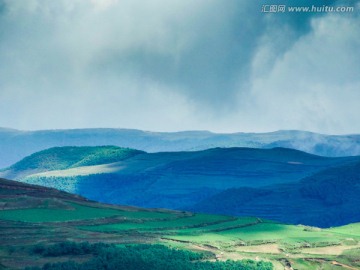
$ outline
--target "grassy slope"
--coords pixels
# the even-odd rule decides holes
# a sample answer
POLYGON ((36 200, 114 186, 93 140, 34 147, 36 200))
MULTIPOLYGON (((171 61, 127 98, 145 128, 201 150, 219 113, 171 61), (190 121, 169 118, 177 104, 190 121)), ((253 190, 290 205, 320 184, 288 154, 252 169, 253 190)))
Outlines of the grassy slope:
POLYGON ((60 170, 79 167, 113 163, 130 158, 138 154, 145 153, 141 151, 113 146, 99 146, 95 147, 58 147, 52 148, 35 153, 25 158, 11 166, 9 169, 13 171, 28 171, 35 170, 41 172, 43 171, 60 170))
POLYGON ((123 218, 134 219, 140 218, 141 219, 156 219, 171 218, 171 214, 162 212, 126 211, 116 209, 92 207, 92 206, 68 202, 67 204, 68 208, 67 209, 41 208, 20 209, 12 210, 3 210, 0 216, 3 220, 27 222, 37 223, 38 222, 61 222, 93 219, 113 217, 117 217, 119 216, 123 218))
MULTIPOLYGON (((289 264, 298 269, 330 269, 332 260, 355 269, 360 266, 356 254, 360 239, 360 226, 356 224, 324 230, 301 226, 286 225, 255 218, 235 218, 227 216, 197 214, 160 210, 149 210, 134 208, 108 206, 88 201, 82 198, 54 190, 22 184, 12 181, 0 180, 1 191, 0 198, 0 204, 3 209, 0 213, 0 228, 3 235, 0 239, 0 255, 2 264, 16 268, 24 265, 45 263, 44 259, 34 258, 25 252, 26 248, 40 242, 45 243, 54 243, 67 240, 78 241, 125 243, 159 243, 170 246, 202 252, 214 253, 220 260, 249 258, 254 259, 258 258, 272 262, 277 269, 283 269, 283 265, 289 264)), ((348 269, 338 265, 339 269, 348 269)))
POLYGON ((339 227, 335 227, 328 230, 336 233, 345 235, 350 237, 351 236, 355 235, 360 237, 360 223, 355 223, 354 224, 350 224, 343 226, 339 227))

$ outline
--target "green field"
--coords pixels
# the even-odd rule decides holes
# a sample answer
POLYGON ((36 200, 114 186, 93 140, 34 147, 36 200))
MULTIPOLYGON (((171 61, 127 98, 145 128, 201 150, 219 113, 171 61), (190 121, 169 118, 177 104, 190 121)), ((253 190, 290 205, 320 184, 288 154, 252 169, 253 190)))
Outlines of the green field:
POLYGON ((34 223, 49 222, 60 222, 82 220, 95 219, 111 217, 120 217, 134 219, 162 219, 171 217, 171 215, 167 213, 147 211, 124 211, 108 208, 100 208, 82 205, 74 203, 69 203, 70 209, 33 208, 29 209, 4 210, 0 212, 0 219, 5 220, 28 222, 34 223))
POLYGON ((340 234, 349 236, 353 236, 355 235, 359 237, 360 237, 360 223, 354 223, 356 224, 351 224, 339 227, 335 227, 335 228, 328 229, 328 231, 340 234))
POLYGON ((303 243, 307 243, 310 245, 315 245, 318 243, 325 242, 330 244, 334 243, 338 243, 345 238, 341 235, 334 233, 329 233, 324 231, 314 232, 305 231, 303 227, 299 226, 277 224, 275 223, 262 223, 258 224, 234 229, 227 229, 223 231, 211 232, 201 232, 197 235, 193 235, 197 232, 193 232, 188 234, 180 231, 175 235, 168 236, 172 239, 184 241, 192 241, 201 244, 214 242, 226 245, 230 242, 237 242, 241 241, 250 244, 254 242, 257 243, 273 243, 297 245, 303 243))
POLYGON ((351 237, 360 238, 360 228, 359 224, 355 224, 344 227, 329 229, 309 228, 305 226, 301 226, 287 225, 254 218, 239 218, 235 219, 227 216, 222 216, 198 214, 187 217, 180 217, 176 219, 166 220, 150 220, 139 222, 123 222, 119 223, 94 226, 82 226, 81 229, 85 230, 107 232, 122 231, 142 231, 148 233, 152 231, 160 231, 168 238, 176 240, 198 243, 224 242, 225 243, 238 241, 251 242, 273 242, 290 244, 307 243, 314 246, 321 243, 337 244, 347 237, 351 237), (351 231, 346 229, 351 227, 351 231))
POLYGON ((104 231, 102 232, 111 231, 123 231, 129 230, 146 231, 157 230, 161 231, 178 228, 181 229, 185 229, 194 227, 199 228, 207 228, 207 225, 222 223, 226 221, 231 220, 231 218, 226 216, 220 216, 200 214, 195 214, 193 215, 180 218, 165 220, 152 220, 140 222, 126 222, 115 224, 95 226, 83 227, 85 229, 95 231, 104 231))
POLYGON ((134 222, 120 222, 122 223, 78 227, 82 230, 88 230, 96 232, 129 234, 135 231, 145 237, 153 236, 160 243, 177 248, 194 250, 200 252, 210 252, 215 254, 219 260, 236 259, 260 259, 273 262, 275 269, 283 269, 288 262, 294 269, 358 269, 360 256, 358 252, 360 245, 360 224, 353 224, 338 228, 324 229, 302 226, 287 225, 255 218, 233 218, 222 216, 214 216, 199 214, 193 216, 161 221, 148 220, 140 223, 134 222))

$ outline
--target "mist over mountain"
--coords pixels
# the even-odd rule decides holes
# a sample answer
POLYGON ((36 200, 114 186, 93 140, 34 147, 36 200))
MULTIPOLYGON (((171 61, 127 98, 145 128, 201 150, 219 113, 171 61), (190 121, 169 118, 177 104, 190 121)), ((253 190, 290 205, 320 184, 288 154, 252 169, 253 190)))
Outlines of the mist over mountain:
POLYGON ((148 152, 191 151, 203 150, 218 147, 241 147, 264 148, 283 147, 295 149, 318 155, 333 157, 360 155, 360 135, 325 135, 303 131, 280 131, 265 133, 232 133, 226 134, 203 131, 161 132, 152 132, 128 129, 80 129, 58 130, 22 131, 11 129, 0 129, 0 167, 6 167, 35 152, 43 150, 48 148, 62 146, 92 146, 111 145, 131 148, 148 152))

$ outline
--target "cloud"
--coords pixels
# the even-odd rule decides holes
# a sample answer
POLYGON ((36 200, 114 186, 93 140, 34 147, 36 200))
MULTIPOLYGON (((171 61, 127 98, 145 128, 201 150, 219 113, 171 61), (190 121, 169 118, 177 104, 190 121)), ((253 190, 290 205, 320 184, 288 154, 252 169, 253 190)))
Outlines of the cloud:
MULTIPOLYGON (((293 128, 337 132, 346 132, 358 128, 349 122, 358 119, 353 115, 355 107, 346 105, 357 97, 359 64, 356 49, 360 36, 354 25, 359 23, 359 16, 340 14, 264 14, 260 12, 262 3, 255 1, 235 1, 201 0, 197 1, 131 0, 61 0, 57 1, 35 0, 1 0, 0 8, 0 125, 25 129, 110 126, 138 128, 155 130, 208 129, 219 131, 262 130, 293 128), (350 66, 352 70, 348 71, 343 66, 350 66)), ((306 0, 290 0, 285 3, 303 5, 311 2, 306 0)))
POLYGON ((329 16, 313 19, 311 32, 299 39, 282 57, 277 60, 268 73, 253 78, 252 91, 253 99, 257 101, 257 106, 268 112, 261 119, 270 122, 272 126, 280 125, 290 128, 297 128, 336 133, 341 132, 358 132, 359 126, 355 124, 358 112, 358 106, 356 100, 360 99, 360 79, 358 75, 360 71, 360 53, 358 49, 360 44, 360 30, 355 26, 359 24, 359 17, 346 17, 342 15, 327 15, 329 16))

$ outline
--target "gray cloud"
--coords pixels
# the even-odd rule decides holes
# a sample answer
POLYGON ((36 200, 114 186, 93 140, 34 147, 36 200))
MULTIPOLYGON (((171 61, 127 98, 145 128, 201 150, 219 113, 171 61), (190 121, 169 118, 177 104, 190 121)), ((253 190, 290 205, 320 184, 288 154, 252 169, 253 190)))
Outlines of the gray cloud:
MULTIPOLYGON (((359 55, 357 51, 360 35, 355 26, 359 21, 358 14, 261 14, 261 3, 254 1, 179 1, 170 1, 64 0, 55 1, 39 0, 2 0, 0 7, 0 125, 25 129, 81 127, 128 127, 155 130, 208 129, 219 131, 253 130, 258 131, 292 128, 336 133, 357 131, 360 127, 353 124, 358 121, 354 98, 358 98, 359 86, 359 55)), ((305 5, 312 2, 306 0, 288 0, 286 4, 305 5)))

